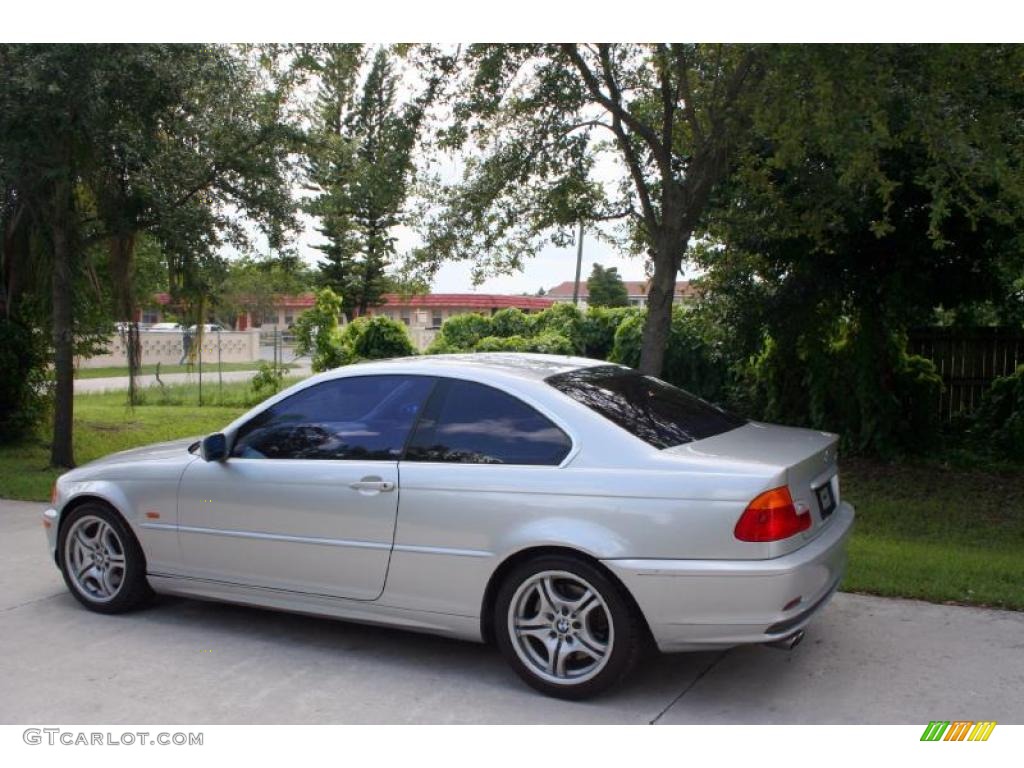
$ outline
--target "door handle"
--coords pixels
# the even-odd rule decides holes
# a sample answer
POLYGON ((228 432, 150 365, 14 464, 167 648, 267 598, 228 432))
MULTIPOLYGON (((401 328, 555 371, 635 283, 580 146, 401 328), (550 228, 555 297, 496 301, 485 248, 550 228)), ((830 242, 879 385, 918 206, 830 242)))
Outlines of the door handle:
POLYGON ((395 483, 389 481, 385 481, 377 477, 367 477, 348 485, 352 489, 361 492, 371 491, 384 492, 393 491, 395 487, 395 483))

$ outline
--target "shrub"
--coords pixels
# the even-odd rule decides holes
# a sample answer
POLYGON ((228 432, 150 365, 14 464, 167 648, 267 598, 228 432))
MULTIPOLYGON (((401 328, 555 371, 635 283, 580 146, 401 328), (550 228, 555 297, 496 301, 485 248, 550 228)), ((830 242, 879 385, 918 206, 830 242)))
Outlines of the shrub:
POLYGON ((536 353, 560 355, 573 355, 578 353, 574 344, 565 336, 552 332, 546 332, 527 339, 525 346, 521 351, 536 353))
POLYGON ((494 335, 491 318, 475 313, 467 313, 448 318, 441 326, 439 336, 447 346, 448 351, 471 351, 480 340, 486 337, 494 335))
POLYGON ((491 318, 491 323, 493 336, 507 338, 515 336, 527 336, 530 332, 530 317, 517 308, 511 307, 497 311, 491 318))
POLYGON ((285 368, 277 367, 266 361, 260 361, 257 372, 250 381, 250 385, 253 392, 264 397, 277 392, 281 389, 285 373, 285 368))
POLYGON ((583 353, 588 357, 599 359, 609 359, 614 343, 615 334, 619 326, 626 318, 643 313, 642 309, 630 307, 589 307, 583 317, 582 326, 583 353))
POLYGON ((312 371, 318 372, 337 367, 345 363, 338 325, 338 318, 341 312, 342 300, 328 287, 317 292, 313 307, 301 314, 294 325, 296 340, 296 356, 310 355, 312 371))
POLYGON ((558 303, 532 316, 531 321, 531 336, 540 336, 548 333, 552 333, 568 339, 572 346, 575 353, 582 353, 584 348, 583 331, 583 315, 574 305, 566 303, 558 303))
POLYGON ((457 353, 462 351, 451 346, 439 332, 424 351, 424 354, 429 355, 448 354, 457 353))
POLYGON ((343 359, 348 363, 363 360, 382 359, 415 355, 416 350, 403 323, 384 316, 359 317, 346 325, 341 334, 340 339, 343 359))
POLYGON ((0 318, 0 370, 3 374, 0 378, 0 443, 14 442, 26 436, 45 416, 48 409, 50 390, 46 366, 46 347, 42 336, 16 321, 0 318))
POLYGON ((475 345, 473 352, 521 352, 526 351, 528 340, 522 336, 518 335, 508 336, 509 337, 489 336, 482 339, 475 345))
POLYGON ((981 400, 981 404, 971 420, 970 440, 983 450, 1016 460, 1024 459, 1024 365, 1020 365, 1013 374, 996 379, 981 400))
POLYGON ((762 352, 751 360, 743 375, 746 412, 765 420, 838 432, 845 450, 882 456, 921 451, 935 444, 939 426, 936 404, 943 385, 930 359, 905 353, 905 338, 898 334, 866 333, 851 322, 841 326, 834 339, 822 339, 816 334, 808 334, 784 343, 768 337, 762 352))

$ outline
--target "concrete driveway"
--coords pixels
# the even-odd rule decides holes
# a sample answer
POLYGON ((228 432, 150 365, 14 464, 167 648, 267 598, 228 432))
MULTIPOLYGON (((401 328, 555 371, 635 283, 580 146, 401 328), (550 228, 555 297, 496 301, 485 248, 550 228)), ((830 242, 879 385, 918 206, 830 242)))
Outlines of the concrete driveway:
POLYGON ((791 653, 758 647, 723 652, 650 658, 627 685, 593 702, 567 703, 545 698, 524 687, 494 650, 479 645, 334 621, 165 597, 150 609, 113 618, 87 612, 68 594, 46 551, 40 516, 43 504, 0 501, 0 678, 0 722, 5 723, 693 723, 872 723, 925 724, 931 720, 990 720, 1024 724, 1024 614, 840 594, 809 629, 804 643, 791 653))

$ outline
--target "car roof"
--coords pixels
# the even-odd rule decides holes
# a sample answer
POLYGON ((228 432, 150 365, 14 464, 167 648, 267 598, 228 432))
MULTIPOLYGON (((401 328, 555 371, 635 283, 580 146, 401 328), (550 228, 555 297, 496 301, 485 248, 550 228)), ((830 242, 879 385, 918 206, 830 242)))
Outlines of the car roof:
POLYGON ((484 370, 529 380, 542 380, 554 375, 593 366, 608 365, 606 361, 574 356, 527 353, 497 352, 489 353, 426 355, 365 362, 334 369, 332 373, 347 375, 377 371, 444 374, 467 373, 484 370))

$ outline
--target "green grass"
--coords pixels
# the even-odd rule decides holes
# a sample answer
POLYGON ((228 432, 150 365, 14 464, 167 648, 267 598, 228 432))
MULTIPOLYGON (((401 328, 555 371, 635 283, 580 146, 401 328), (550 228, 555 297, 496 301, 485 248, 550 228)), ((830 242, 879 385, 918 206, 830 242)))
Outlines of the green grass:
MULTIPOLYGON (((81 464, 114 452, 151 443, 204 434, 218 431, 268 395, 254 393, 248 382, 225 383, 221 392, 215 383, 204 384, 204 407, 198 408, 198 388, 194 385, 155 386, 140 391, 141 404, 132 409, 127 408, 125 391, 76 395, 75 402, 74 450, 76 460, 81 464)), ((43 501, 48 499, 53 481, 60 472, 47 466, 49 451, 46 429, 41 429, 37 437, 18 445, 0 447, 0 498, 43 501)), ((286 386, 298 379, 285 379, 286 386)))
MULTIPOLYGON (((111 366, 112 367, 86 368, 80 368, 75 371, 75 378, 80 379, 115 377, 128 377, 128 367, 111 366)), ((254 371, 258 369, 260 361, 248 362, 222 363, 220 367, 222 371, 254 371)), ((160 365, 160 374, 183 373, 197 373, 197 366, 179 365, 160 365)), ((204 377, 209 376, 216 378, 217 364, 206 361, 203 368, 204 377)), ((140 368, 140 374, 147 375, 156 373, 156 365, 145 365, 140 368)), ((294 368, 294 364, 281 364, 287 368, 294 368)))
POLYGON ((943 603, 962 603, 1024 610, 1024 466, 999 465, 991 469, 974 462, 952 465, 920 460, 891 464, 848 459, 841 473, 844 497, 856 506, 858 516, 850 549, 850 565, 843 589, 881 595, 916 598, 943 603))

